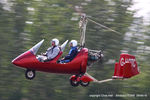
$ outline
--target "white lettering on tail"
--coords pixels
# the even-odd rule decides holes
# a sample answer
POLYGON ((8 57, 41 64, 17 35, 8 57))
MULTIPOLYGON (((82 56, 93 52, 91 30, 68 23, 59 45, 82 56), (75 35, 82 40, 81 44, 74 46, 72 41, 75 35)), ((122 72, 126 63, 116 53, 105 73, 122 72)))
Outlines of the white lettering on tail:
POLYGON ((127 58, 123 59, 125 58, 121 58, 120 62, 120 66, 124 66, 124 64, 129 63, 131 63, 132 67, 135 67, 136 66, 135 62, 137 61, 135 59, 129 58, 130 59, 127 58))

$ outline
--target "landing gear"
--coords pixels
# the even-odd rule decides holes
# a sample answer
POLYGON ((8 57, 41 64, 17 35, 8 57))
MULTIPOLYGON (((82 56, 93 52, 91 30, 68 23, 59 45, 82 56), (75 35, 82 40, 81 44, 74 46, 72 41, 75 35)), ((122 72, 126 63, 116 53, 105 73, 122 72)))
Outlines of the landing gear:
POLYGON ((27 69, 25 73, 25 77, 30 80, 32 80, 35 76, 35 71, 33 70, 27 69))
POLYGON ((90 82, 84 82, 82 81, 80 82, 81 86, 85 87, 89 85, 90 82))
POLYGON ((82 75, 83 76, 77 75, 73 75, 73 77, 72 75, 70 79, 70 83, 73 87, 77 87, 79 84, 84 87, 88 86, 90 82, 90 80, 86 79, 86 76, 82 75))
POLYGON ((79 84, 80 83, 76 80, 70 80, 70 84, 74 87, 77 87, 79 84))

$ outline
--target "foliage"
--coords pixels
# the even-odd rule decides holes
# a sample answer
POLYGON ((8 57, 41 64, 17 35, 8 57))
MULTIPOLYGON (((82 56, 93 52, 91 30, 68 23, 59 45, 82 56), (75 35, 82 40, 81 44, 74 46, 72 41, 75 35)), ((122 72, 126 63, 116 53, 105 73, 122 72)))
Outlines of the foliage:
MULTIPOLYGON (((104 98, 93 98, 89 95, 96 94, 114 94, 112 95, 121 94, 146 94, 149 97, 150 93, 148 76, 150 72, 149 71, 149 55, 150 49, 149 36, 150 38, 149 30, 149 26, 145 26, 141 18, 137 18, 133 17, 134 12, 133 12, 128 9, 132 4, 132 0, 13 0, 7 1, 7 3, 13 5, 8 5, 11 9, 8 10, 3 8, 7 7, 6 4, 0 2, 0 52, 0 100, 50 100, 48 99, 57 100, 80 100, 85 99, 89 100, 94 99, 105 99, 103 100, 115 99, 113 100, 120 99, 124 100, 133 99, 141 99, 142 97, 131 97, 116 98, 118 97, 104 98), (38 72, 36 78, 32 81, 26 80, 24 77, 24 70, 18 68, 11 64, 11 60, 17 56, 21 53, 31 48, 35 44, 41 40, 46 39, 42 47, 39 52, 44 52, 50 45, 49 43, 52 38, 58 38, 62 44, 66 40, 70 40, 75 39, 79 41, 80 37, 78 27, 79 16, 79 12, 86 13, 88 17, 102 24, 119 32, 119 34, 110 31, 101 27, 100 27, 89 21, 87 26, 86 39, 86 47, 92 49, 101 49, 105 55, 103 64, 98 63, 88 70, 90 74, 100 80, 104 79, 109 78, 113 75, 114 66, 114 62, 108 62, 111 61, 118 61, 120 53, 125 52, 135 55, 141 70, 141 74, 135 77, 128 80, 118 80, 106 83, 101 84, 91 83, 90 86, 85 88, 80 86, 75 88, 69 85, 69 79, 70 75, 61 75, 38 72)), ((65 50, 64 56, 68 52, 69 48, 68 46, 65 50)), ((146 96, 144 99, 149 99, 146 96)))

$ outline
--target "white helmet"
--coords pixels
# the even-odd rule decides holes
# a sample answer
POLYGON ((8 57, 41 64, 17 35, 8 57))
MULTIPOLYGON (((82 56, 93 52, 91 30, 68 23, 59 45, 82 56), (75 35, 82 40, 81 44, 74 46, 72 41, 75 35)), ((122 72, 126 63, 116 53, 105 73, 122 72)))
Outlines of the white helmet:
POLYGON ((71 42, 73 47, 77 46, 77 41, 76 40, 71 40, 70 43, 71 45, 71 42))
POLYGON ((51 42, 55 42, 55 45, 58 46, 59 44, 59 40, 55 38, 54 39, 53 38, 51 42))

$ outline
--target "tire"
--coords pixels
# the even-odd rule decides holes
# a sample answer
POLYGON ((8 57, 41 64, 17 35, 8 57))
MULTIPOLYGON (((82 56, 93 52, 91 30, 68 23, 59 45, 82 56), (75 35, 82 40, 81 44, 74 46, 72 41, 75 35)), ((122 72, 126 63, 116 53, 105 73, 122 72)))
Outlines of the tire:
POLYGON ((35 75, 35 71, 33 70, 31 70, 27 69, 25 73, 25 77, 30 80, 34 79, 35 75))
POLYGON ((84 87, 88 86, 90 82, 85 82, 81 81, 80 85, 84 87))
POLYGON ((77 87, 79 84, 79 82, 78 81, 74 81, 70 79, 70 83, 73 87, 77 87))

